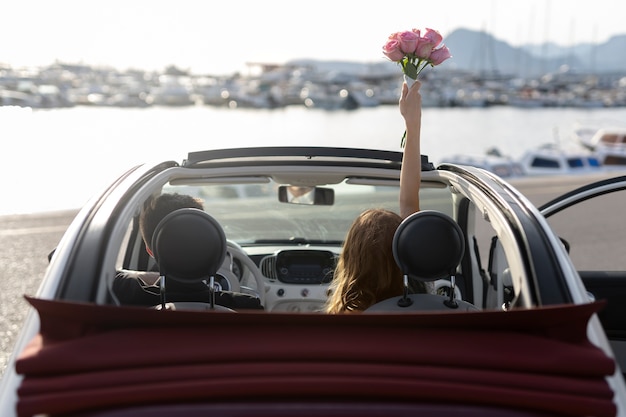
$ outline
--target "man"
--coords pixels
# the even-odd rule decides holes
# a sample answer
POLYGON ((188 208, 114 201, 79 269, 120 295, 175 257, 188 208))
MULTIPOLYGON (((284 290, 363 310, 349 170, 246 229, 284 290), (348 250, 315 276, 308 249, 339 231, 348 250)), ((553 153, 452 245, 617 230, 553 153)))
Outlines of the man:
MULTIPOLYGON (((120 303, 126 305, 155 306, 161 303, 159 272, 118 270, 113 283, 113 291, 120 303)), ((184 208, 192 208, 204 210, 203 204, 200 200, 188 195, 175 193, 173 194, 164 194, 146 201, 140 214, 139 223, 139 228, 148 254, 153 257, 153 253, 150 244, 156 227, 164 217, 176 210, 184 208)), ((166 287, 169 301, 209 301, 210 294, 208 286, 202 283, 192 285, 173 282, 166 287)), ((234 309, 263 309, 258 298, 246 294, 223 291, 215 292, 215 304, 234 309)))

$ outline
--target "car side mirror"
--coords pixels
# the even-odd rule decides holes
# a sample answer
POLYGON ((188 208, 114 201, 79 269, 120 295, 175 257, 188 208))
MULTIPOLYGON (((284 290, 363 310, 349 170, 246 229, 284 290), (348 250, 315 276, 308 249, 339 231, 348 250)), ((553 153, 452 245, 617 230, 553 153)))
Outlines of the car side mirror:
POLYGON ((307 205, 334 205, 334 190, 330 188, 326 188, 310 186, 281 185, 278 190, 278 198, 280 202, 285 203, 307 205))

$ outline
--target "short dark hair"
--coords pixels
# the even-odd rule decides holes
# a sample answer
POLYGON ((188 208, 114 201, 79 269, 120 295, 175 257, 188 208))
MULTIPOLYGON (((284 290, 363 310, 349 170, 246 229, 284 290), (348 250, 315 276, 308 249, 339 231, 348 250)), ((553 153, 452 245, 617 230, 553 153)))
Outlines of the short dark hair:
POLYGON ((194 208, 204 210, 203 204, 201 200, 189 195, 174 193, 172 194, 162 194, 157 197, 151 197, 143 205, 139 220, 140 232, 147 248, 151 248, 151 241, 156 227, 162 219, 173 211, 184 208, 194 208))

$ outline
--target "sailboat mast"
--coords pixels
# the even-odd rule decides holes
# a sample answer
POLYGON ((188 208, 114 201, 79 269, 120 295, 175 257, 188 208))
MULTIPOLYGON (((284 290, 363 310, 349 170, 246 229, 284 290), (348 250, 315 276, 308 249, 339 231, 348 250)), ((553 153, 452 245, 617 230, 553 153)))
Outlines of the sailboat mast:
POLYGON ((546 64, 548 59, 547 52, 549 36, 550 18, 550 0, 546 0, 546 8, 544 24, 544 38, 542 44, 542 58, 541 63, 542 67, 541 69, 542 75, 546 73, 546 64))

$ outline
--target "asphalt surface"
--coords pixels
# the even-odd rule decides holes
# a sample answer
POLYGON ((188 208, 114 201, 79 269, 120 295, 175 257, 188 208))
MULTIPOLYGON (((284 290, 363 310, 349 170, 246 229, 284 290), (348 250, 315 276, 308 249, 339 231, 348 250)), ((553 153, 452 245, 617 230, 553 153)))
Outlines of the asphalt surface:
MULTIPOLYGON (((0 374, 3 372, 21 326, 29 307, 23 298, 24 294, 35 295, 48 265, 48 255, 56 246, 78 210, 18 215, 0 216, 0 374)), ((538 206, 543 204, 555 197, 579 186, 610 175, 597 175, 592 176, 578 176, 530 178, 510 180, 511 184, 518 188, 532 203, 538 206)))

